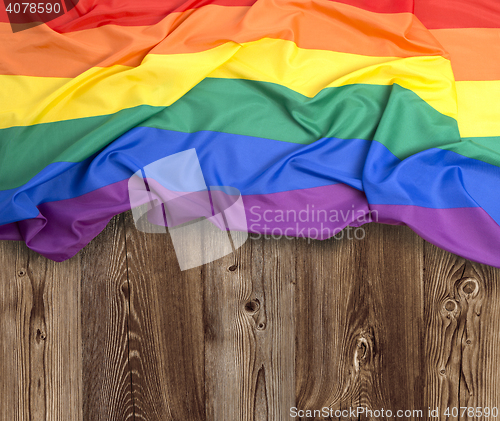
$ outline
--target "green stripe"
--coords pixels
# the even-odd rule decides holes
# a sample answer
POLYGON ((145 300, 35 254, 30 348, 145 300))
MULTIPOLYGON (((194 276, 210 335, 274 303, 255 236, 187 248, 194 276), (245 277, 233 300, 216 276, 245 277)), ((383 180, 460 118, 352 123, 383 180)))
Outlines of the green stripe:
POLYGON ((493 137, 478 137, 464 138, 459 142, 440 147, 443 149, 449 150, 469 158, 475 159, 500 167, 500 136, 493 137))
POLYGON ((63 161, 78 162, 90 156, 127 131, 139 125, 189 133, 204 130, 230 133, 304 144, 309 144, 323 137, 352 138, 380 141, 395 155, 402 159, 422 150, 459 141, 458 127, 455 120, 439 113, 411 91, 396 85, 391 86, 358 84, 325 89, 312 99, 282 86, 270 83, 235 79, 205 79, 170 107, 139 106, 110 115, 0 130, 0 156, 4 157, 0 170, 0 190, 21 186, 50 163, 63 161))

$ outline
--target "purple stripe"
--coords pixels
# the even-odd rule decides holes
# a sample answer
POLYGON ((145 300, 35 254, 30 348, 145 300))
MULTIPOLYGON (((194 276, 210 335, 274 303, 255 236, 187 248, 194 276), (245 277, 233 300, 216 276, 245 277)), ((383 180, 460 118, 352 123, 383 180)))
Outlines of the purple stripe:
MULTIPOLYGON (((333 185, 268 194, 243 196, 249 232, 268 235, 327 239, 348 225, 357 227, 371 220, 383 223, 409 226, 424 239, 446 250, 478 262, 500 267, 500 228, 482 208, 467 208, 435 209, 401 205, 368 205, 364 193, 343 184, 333 185)), ((0 240, 24 240, 30 248, 55 261, 63 261, 73 256, 103 230, 113 216, 129 210, 128 180, 124 180, 75 198, 38 205, 40 213, 36 218, 0 226, 0 240)))
POLYGON ((104 229, 111 218, 115 215, 126 211, 130 209, 128 194, 128 180, 123 180, 75 198, 41 204, 37 206, 41 213, 35 218, 0 226, 0 239, 25 241, 28 247, 46 257, 56 261, 63 261, 73 256, 84 247, 104 229))
MULTIPOLYGON (((65 200, 45 203, 38 206, 40 214, 35 218, 0 226, 0 240, 24 240, 28 247, 55 261, 63 261, 73 256, 102 231, 113 216, 130 209, 128 189, 128 180, 123 180, 78 197, 65 200)), ((243 196, 249 226, 253 233, 272 234, 272 227, 281 229, 291 236, 304 236, 308 234, 308 229, 318 229, 322 225, 312 221, 312 212, 322 209, 329 209, 334 202, 337 210, 345 212, 339 221, 326 223, 331 233, 335 228, 338 232, 349 223, 353 209, 359 210, 363 214, 368 212, 368 207, 364 193, 342 184, 261 195, 253 195, 243 196), (257 214, 263 215, 265 210, 280 211, 294 210, 298 213, 296 221, 281 222, 273 221, 269 229, 265 227, 266 221, 256 222, 257 214), (324 198, 331 198, 330 202, 324 198), (300 210, 305 212, 299 215, 300 210)), ((328 234, 319 238, 329 238, 328 234)), ((314 230, 310 234, 315 235, 314 230)))
POLYGON ((378 222, 395 225, 407 225, 422 238, 443 249, 471 260, 500 268, 500 227, 490 216, 486 211, 479 207, 463 208, 433 209, 407 205, 370 205, 371 210, 377 210, 379 215, 378 222))
POLYGON ((284 236, 297 237, 303 237, 324 240, 337 234, 348 225, 357 227, 370 221, 370 210, 364 193, 348 186, 343 184, 325 186, 261 195, 247 195, 243 196, 249 232, 275 236, 275 238, 284 236))

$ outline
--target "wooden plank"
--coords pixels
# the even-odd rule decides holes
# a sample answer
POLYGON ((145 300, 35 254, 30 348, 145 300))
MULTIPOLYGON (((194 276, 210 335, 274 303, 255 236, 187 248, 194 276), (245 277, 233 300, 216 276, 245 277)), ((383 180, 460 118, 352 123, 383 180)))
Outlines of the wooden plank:
POLYGON ((438 409, 436 419, 475 419, 474 411, 462 418, 460 407, 498 407, 500 400, 500 371, 499 367, 500 353, 498 347, 500 331, 500 323, 497 316, 500 302, 499 286, 500 270, 468 261, 440 249, 430 244, 426 244, 425 251, 426 270, 424 280, 427 304, 425 317, 426 329, 425 345, 426 351, 426 398, 432 411, 438 409), (445 409, 450 407, 450 416, 445 416, 445 409), (451 408, 458 408, 457 414, 451 408))
POLYGON ((125 219, 130 301, 129 335, 130 339, 130 364, 132 372, 132 389, 135 412, 135 419, 156 420, 164 421, 186 419, 205 420, 204 361, 203 288, 201 267, 181 272, 177 260, 170 236, 166 234, 147 234, 139 231, 135 228, 131 213, 127 213, 125 219))
POLYGON ((349 297, 353 296, 356 283, 354 275, 355 262, 354 243, 332 239, 321 241, 309 241, 302 239, 296 241, 296 280, 297 285, 296 316, 296 380, 297 408, 301 410, 319 410, 326 406, 335 410, 351 406, 351 402, 357 399, 358 394, 351 382, 355 373, 352 366, 353 354, 346 360, 343 349, 347 347, 347 353, 354 352, 355 336, 349 332, 350 338, 343 337, 348 333, 347 318, 349 311, 349 297))
POLYGON ((83 413, 85 421, 101 420, 105 421, 112 420, 125 421, 134 418, 134 406, 131 389, 131 375, 129 361, 128 331, 129 315, 129 288, 127 274, 124 224, 122 214, 112 219, 103 232, 80 253, 82 270, 82 337, 83 359, 83 413))
MULTIPOLYGON (((500 269, 478 264, 470 261, 463 274, 464 279, 460 285, 459 291, 461 302, 468 304, 464 307, 465 323, 465 330, 462 357, 462 372, 460 388, 460 406, 476 407, 488 408, 496 407, 500 415, 500 320, 498 316, 500 312, 500 269), (467 282, 471 280, 475 282, 467 282)), ((468 415, 468 419, 475 418, 468 415)))
MULTIPOLYGON (((249 250, 246 256, 247 265, 253 264, 253 271, 249 273, 242 272, 244 276, 248 276, 252 279, 254 292, 257 297, 262 292, 261 311, 265 310, 265 319, 259 313, 255 314, 256 322, 256 338, 262 364, 259 374, 265 374, 267 394, 267 405, 268 411, 266 420, 280 419, 288 419, 291 407, 295 406, 296 401, 295 390, 295 362, 296 358, 295 349, 295 293, 296 289, 295 274, 295 247, 287 240, 282 239, 278 241, 271 239, 250 242, 251 248, 246 248, 241 251, 249 250), (255 264, 252 257, 256 252, 262 255, 263 265, 261 277, 255 277, 251 274, 261 270, 255 271, 255 264)), ((261 365, 258 359, 256 366, 261 365)), ((246 260, 241 260, 244 265, 246 260)))
MULTIPOLYGON (((346 231, 342 240, 332 239, 308 244, 304 241, 297 243, 297 305, 296 309, 297 329, 297 408, 305 410, 320 410, 325 407, 332 412, 361 407, 376 410, 418 409, 424 406, 420 375, 422 367, 421 343, 423 310, 422 277, 422 240, 407 228, 371 224, 363 227, 365 234, 357 232, 358 240, 346 231)), ((340 419, 359 419, 348 410, 340 419)), ((380 413, 377 419, 388 419, 380 413)), ((361 419, 371 419, 362 413, 361 419)), ((418 419, 412 415, 405 419, 418 419)))
MULTIPOLYGON (((361 273, 360 297, 366 296, 369 303, 368 315, 365 330, 373 333, 373 341, 367 350, 373 357, 370 379, 365 387, 367 392, 371 390, 372 398, 367 397, 366 407, 375 409, 388 408, 394 413, 398 410, 411 411, 403 417, 408 420, 421 420, 424 414, 413 411, 423 411, 425 406, 422 374, 423 368, 423 322, 424 310, 423 267, 423 240, 409 228, 378 224, 371 224, 367 229, 366 241, 361 242, 360 259, 361 273)), ((381 419, 392 419, 389 415, 381 419)))
POLYGON ((295 331, 294 318, 295 285, 293 273, 295 256, 293 242, 261 239, 257 240, 250 239, 236 253, 236 257, 228 256, 205 266, 205 325, 209 332, 205 339, 207 420, 286 420, 291 407, 295 405, 294 374, 295 351, 294 346, 295 331))
POLYGON ((16 273, 16 260, 19 254, 27 254, 27 250, 21 247, 21 243, 2 241, 0 245, 0 419, 4 420, 11 419, 17 421, 29 419, 29 408, 26 387, 29 382, 29 376, 26 372, 28 367, 23 364, 25 349, 24 324, 21 319, 23 307, 21 300, 20 278, 26 273, 16 273))
POLYGON ((0 332, 0 341, 3 345, 0 360, 6 362, 2 364, 1 389, 5 392, 0 398, 0 407, 5 419, 28 420, 82 420, 82 371, 80 311, 80 262, 78 256, 62 263, 52 262, 27 249, 24 244, 1 242, 0 247, 0 254, 2 261, 0 268, 0 317, 2 328, 0 332))
MULTIPOLYGON (((46 372, 46 420, 82 420, 82 360, 81 337, 81 291, 80 282, 81 276, 79 255, 62 263, 56 263, 38 255, 28 263, 28 275, 37 269, 40 277, 39 288, 45 283, 46 285, 43 291, 43 299, 45 303, 45 311, 46 333, 33 329, 31 336, 37 342, 38 338, 47 343, 45 356, 46 372), (31 262, 38 261, 36 266, 31 262)), ((43 317, 37 306, 34 313, 43 317)))
MULTIPOLYGON (((230 255, 204 266, 204 293, 205 307, 204 316, 205 338, 205 379, 206 421, 235 419, 243 421, 253 419, 255 391, 259 369, 256 365, 256 355, 255 320, 253 316, 257 313, 264 314, 261 310, 261 306, 252 295, 252 285, 248 277, 243 279, 239 276, 242 263, 239 249, 236 255, 230 255), (253 298, 253 303, 245 304, 253 298)), ((267 401, 267 393, 264 375, 261 375, 261 400, 267 401)), ((207 247, 217 247, 217 241, 213 241, 207 247)), ((264 328, 265 320, 259 320, 264 328)), ((260 417, 266 417, 265 411, 260 417)), ((262 301, 262 296, 257 297, 262 301)))
MULTIPOLYGON (((145 234, 135 230, 130 214, 115 218, 102 234, 80 254, 64 263, 50 262, 16 242, 0 242, 0 420, 178 420, 287 420, 292 406, 301 409, 342 409, 358 407, 421 410, 439 408, 440 416, 432 419, 459 419, 442 415, 445 407, 499 407, 500 350, 499 289, 500 270, 464 260, 424 242, 407 228, 374 224, 364 227, 367 236, 361 240, 249 240, 234 254, 190 270, 180 271, 170 235, 145 234)), ((206 239, 204 247, 216 247, 217 240, 206 239)), ((413 413, 404 419, 422 419, 413 413)), ((318 416, 304 419, 330 419, 318 416)), ((357 419, 343 416, 331 419, 357 419)))
MULTIPOLYGON (((178 419, 190 415, 190 419, 225 420, 284 419, 294 401, 294 381, 293 284, 283 268, 293 266, 293 256, 291 251, 287 262, 282 249, 279 260, 277 242, 248 242, 237 252, 237 264, 233 254, 196 268, 180 272, 174 249, 168 235, 139 233, 129 218, 127 241, 132 302, 131 335, 131 362, 133 370, 133 389, 136 414, 148 419, 178 419)), ((214 236, 207 236, 201 246, 211 251, 220 245, 214 236)), ((186 247, 197 239, 188 236, 182 239, 186 247)), ((189 252, 196 253, 200 251, 193 248, 189 252)))

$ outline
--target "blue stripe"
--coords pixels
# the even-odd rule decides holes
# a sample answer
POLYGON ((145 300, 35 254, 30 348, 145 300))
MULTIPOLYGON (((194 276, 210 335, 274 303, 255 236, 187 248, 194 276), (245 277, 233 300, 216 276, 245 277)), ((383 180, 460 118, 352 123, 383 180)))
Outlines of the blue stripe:
POLYGON ((79 163, 53 163, 26 184, 18 188, 0 192, 0 225, 37 216, 36 205, 46 202, 62 200, 79 196, 110 184, 127 179, 139 169, 163 157, 192 148, 196 149, 207 185, 226 185, 238 188, 244 195, 264 194, 343 183, 365 192, 370 204, 415 205, 432 208, 482 207, 500 224, 500 210, 495 204, 498 200, 496 193, 500 184, 500 168, 453 152, 436 148, 421 152, 402 161, 380 143, 357 139, 324 138, 308 145, 230 134, 206 131, 189 134, 145 127, 138 127, 128 132, 97 154, 79 163))
POLYGON ((500 209, 498 205, 500 180, 500 167, 478 160, 463 156, 452 151, 436 148, 429 149, 409 157, 402 161, 390 153, 386 147, 377 142, 373 142, 365 168, 363 184, 369 203, 373 204, 414 205, 431 208, 481 207, 500 224, 500 209))
POLYGON ((145 127, 138 127, 129 131, 100 152, 79 163, 53 163, 24 185, 18 188, 0 192, 0 224, 35 217, 38 213, 34 205, 76 197, 105 186, 128 178, 140 168, 163 157, 192 148, 196 149, 207 185, 226 185, 238 188, 244 194, 269 193, 327 185, 343 182, 358 189, 362 188, 361 175, 365 159, 370 146, 370 141, 325 138, 308 145, 285 142, 254 137, 205 131, 190 134, 145 127), (327 163, 322 156, 329 156, 327 163), (351 153, 354 147, 357 154, 351 153))

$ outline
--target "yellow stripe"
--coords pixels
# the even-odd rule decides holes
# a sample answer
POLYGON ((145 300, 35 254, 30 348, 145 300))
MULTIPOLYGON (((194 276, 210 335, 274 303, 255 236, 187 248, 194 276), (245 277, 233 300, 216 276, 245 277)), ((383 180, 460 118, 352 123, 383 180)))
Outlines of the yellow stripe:
POLYGON ((458 104, 458 126, 462 137, 479 137, 500 136, 500 81, 457 81, 456 84, 458 104))
POLYGON ((227 43, 214 49, 192 54, 166 55, 148 55, 139 67, 133 67, 117 65, 104 68, 92 68, 75 78, 52 78, 25 76, 0 75, 0 85, 7 88, 0 101, 0 128, 24 125, 28 125, 101 115, 113 113, 123 109, 145 104, 155 106, 170 105, 207 76, 212 70, 231 58, 240 47, 234 43, 227 43))
POLYGON ((273 39, 264 39, 259 41, 245 44, 235 57, 222 67, 216 69, 208 76, 220 78, 239 78, 277 83, 309 97, 316 95, 321 89, 358 83, 383 85, 398 84, 414 92, 441 113, 455 118, 457 113, 456 94, 450 61, 440 56, 423 56, 406 58, 365 56, 321 50, 300 49, 293 42, 273 39))
POLYGON ((403 58, 362 56, 358 55, 319 50, 300 49, 292 41, 264 39, 242 44, 229 42, 213 49, 197 53, 168 55, 149 54, 138 68, 118 65, 105 68, 93 68, 72 79, 1 75, 0 84, 4 89, 0 104, 0 128, 50 122, 108 114, 143 104, 158 106, 169 106, 206 77, 233 78, 242 78, 277 83, 309 97, 316 95, 322 88, 358 83, 386 85, 396 83, 413 91, 437 110, 446 115, 456 117, 455 87, 449 61, 440 56, 403 58))

